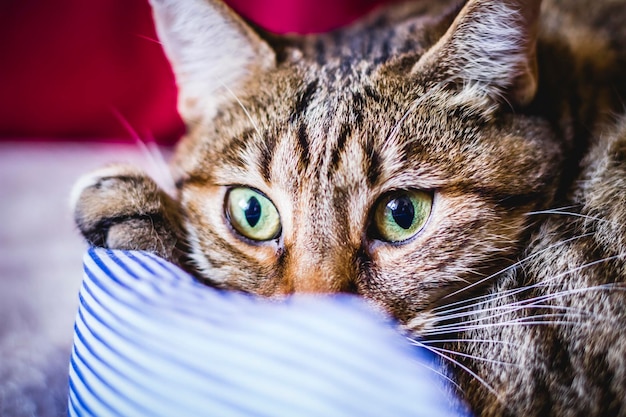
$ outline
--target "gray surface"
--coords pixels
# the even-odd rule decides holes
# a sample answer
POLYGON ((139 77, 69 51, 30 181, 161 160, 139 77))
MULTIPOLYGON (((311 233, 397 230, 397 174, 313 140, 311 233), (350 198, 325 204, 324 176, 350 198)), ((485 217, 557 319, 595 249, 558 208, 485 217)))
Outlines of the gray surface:
POLYGON ((77 305, 77 295, 82 276, 82 256, 86 247, 73 224, 68 200, 72 186, 79 176, 112 161, 124 161, 149 167, 149 156, 136 146, 118 145, 95 145, 59 143, 0 143, 0 416, 65 416, 67 384, 67 371, 73 331, 73 323, 77 305))

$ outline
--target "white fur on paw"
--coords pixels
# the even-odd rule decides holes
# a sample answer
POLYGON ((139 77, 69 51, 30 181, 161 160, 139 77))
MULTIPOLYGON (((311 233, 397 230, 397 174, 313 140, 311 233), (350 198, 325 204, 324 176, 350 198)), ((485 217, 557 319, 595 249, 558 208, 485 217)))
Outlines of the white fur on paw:
POLYGON ((132 174, 138 172, 131 167, 122 165, 110 165, 84 175, 80 177, 74 185, 70 194, 70 206, 73 213, 84 190, 88 188, 92 187, 102 181, 103 178, 132 174))

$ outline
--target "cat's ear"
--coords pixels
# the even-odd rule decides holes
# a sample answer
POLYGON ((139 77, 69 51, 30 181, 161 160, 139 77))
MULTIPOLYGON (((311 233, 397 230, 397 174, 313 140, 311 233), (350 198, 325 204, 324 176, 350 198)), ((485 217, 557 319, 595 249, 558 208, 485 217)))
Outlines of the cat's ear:
POLYGON ((468 0, 443 37, 429 50, 422 56, 413 69, 414 72, 425 72, 429 79, 437 80, 441 85, 448 84, 459 86, 455 99, 461 103, 486 108, 493 108, 503 102, 520 108, 531 102, 537 92, 538 80, 536 54, 536 44, 538 28, 538 19, 541 0, 468 0))
POLYGON ((246 82, 275 66, 275 54, 271 47, 238 16, 219 0, 150 0, 158 36, 172 65, 179 89, 179 111, 186 121, 214 115, 220 103, 226 99, 232 99, 246 82))

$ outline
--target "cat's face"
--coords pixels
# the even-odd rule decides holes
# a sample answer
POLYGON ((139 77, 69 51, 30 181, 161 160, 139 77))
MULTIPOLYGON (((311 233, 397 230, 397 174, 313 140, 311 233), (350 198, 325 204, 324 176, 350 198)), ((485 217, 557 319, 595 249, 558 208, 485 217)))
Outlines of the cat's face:
MULTIPOLYGON (((434 46, 417 35, 435 31, 444 19, 430 20, 420 16, 403 20, 416 23, 408 30, 388 36, 384 59, 372 59, 359 42, 348 42, 355 50, 330 46, 337 36, 316 41, 297 40, 302 50, 282 45, 278 54, 219 3, 154 1, 154 9, 161 37, 172 60, 181 88, 181 110, 189 122, 189 132, 174 160, 181 216, 190 255, 197 273, 214 284, 272 297, 295 292, 357 292, 406 323, 412 320, 417 328, 421 312, 450 300, 451 295, 507 265, 514 258, 529 221, 527 212, 547 204, 553 193, 560 161, 560 149, 547 122, 520 112, 531 100, 537 83, 534 68, 534 22, 537 5, 525 5, 518 16, 503 2, 469 2, 434 46), (197 30, 215 21, 223 25, 220 33, 202 33, 197 30), (322 42, 339 51, 320 58, 322 42), (190 18, 189 30, 179 22, 190 18), (220 46, 222 36, 233 42, 220 46), (504 36, 496 46, 493 36, 504 36), (214 68, 202 72, 202 64, 214 68), (202 56, 211 47, 211 57, 202 56)), ((373 24, 352 32, 364 38, 380 27, 373 24)))
POLYGON ((193 257, 205 277, 216 283, 266 295, 305 291, 357 291, 408 317, 449 293, 482 277, 512 254, 528 219, 525 213, 537 204, 535 197, 543 192, 545 164, 546 128, 541 122, 520 117, 504 116, 505 122, 489 122, 456 108, 448 109, 440 94, 428 94, 429 89, 416 84, 417 76, 392 76, 381 69, 367 76, 353 75, 350 91, 329 88, 323 68, 297 69, 270 74, 263 82, 268 87, 225 108, 227 116, 217 117, 216 124, 201 124, 194 132, 196 145, 182 155, 181 203, 185 209, 193 257))

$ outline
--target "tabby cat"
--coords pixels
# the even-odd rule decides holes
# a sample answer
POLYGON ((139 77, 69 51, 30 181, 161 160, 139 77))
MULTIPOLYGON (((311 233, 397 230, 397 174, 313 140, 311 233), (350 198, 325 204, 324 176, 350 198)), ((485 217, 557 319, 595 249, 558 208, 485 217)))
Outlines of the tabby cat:
POLYGON ((218 0, 151 0, 159 37, 172 64, 180 90, 179 108, 189 128, 171 163, 175 192, 170 195, 142 171, 128 166, 110 166, 83 178, 76 186, 75 220, 89 243, 112 248, 150 250, 190 270, 211 285, 272 297, 298 292, 354 292, 395 317, 407 334, 444 358, 461 393, 476 415, 563 416, 626 415, 626 123, 623 101, 626 96, 626 4, 621 0, 532 0, 410 1, 389 6, 346 28, 331 33, 306 36, 276 36, 246 23, 218 0))

